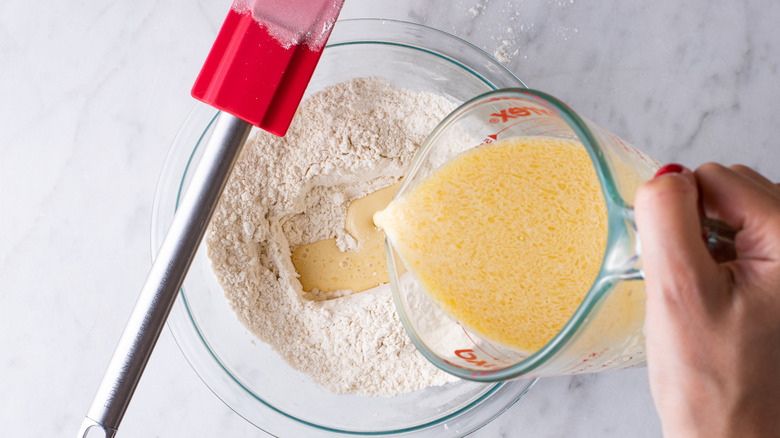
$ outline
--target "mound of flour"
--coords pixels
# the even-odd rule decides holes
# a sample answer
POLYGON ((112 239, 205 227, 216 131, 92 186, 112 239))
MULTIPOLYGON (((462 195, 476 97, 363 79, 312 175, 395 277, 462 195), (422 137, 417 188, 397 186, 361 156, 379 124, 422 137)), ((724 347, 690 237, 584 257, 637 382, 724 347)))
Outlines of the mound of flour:
POLYGON ((346 211, 350 202, 398 181, 420 143, 455 105, 434 94, 398 89, 379 79, 354 79, 314 94, 303 103, 284 139, 260 131, 249 141, 237 163, 206 235, 212 265, 239 320, 261 340, 268 343, 293 367, 310 375, 314 380, 332 391, 368 395, 394 395, 452 381, 452 377, 436 369, 416 351, 397 317, 388 285, 361 292, 304 293, 291 261, 291 252, 299 246, 335 237, 341 250, 353 249, 356 243, 345 230, 346 211))

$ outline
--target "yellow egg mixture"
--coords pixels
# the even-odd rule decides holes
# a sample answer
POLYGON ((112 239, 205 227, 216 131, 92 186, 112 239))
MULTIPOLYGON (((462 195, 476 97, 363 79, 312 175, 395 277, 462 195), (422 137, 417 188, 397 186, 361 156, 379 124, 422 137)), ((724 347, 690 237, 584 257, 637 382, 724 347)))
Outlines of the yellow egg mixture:
POLYGON ((357 242, 357 247, 350 251, 341 251, 338 247, 335 239, 320 240, 298 248, 290 255, 304 291, 309 292, 316 289, 325 292, 344 290, 359 292, 389 282, 384 250, 384 233, 377 229, 372 220, 374 213, 386 207, 397 191, 399 184, 394 184, 352 202, 348 207, 345 228, 357 242))
POLYGON ((374 216, 374 222, 383 229, 406 264, 441 307, 464 325, 488 339, 522 351, 533 352, 549 341, 572 315, 597 276, 606 244, 607 228, 606 207, 596 174, 586 151, 581 143, 551 138, 520 137, 478 147, 458 156, 438 170, 416 188, 374 216))

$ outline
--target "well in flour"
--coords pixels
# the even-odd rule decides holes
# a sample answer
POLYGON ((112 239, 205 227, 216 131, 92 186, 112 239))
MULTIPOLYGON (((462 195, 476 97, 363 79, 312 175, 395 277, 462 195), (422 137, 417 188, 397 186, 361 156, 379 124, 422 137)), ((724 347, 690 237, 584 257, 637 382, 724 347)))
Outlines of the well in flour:
POLYGON ((454 103, 431 93, 399 89, 377 78, 352 79, 314 94, 303 102, 285 138, 258 131, 247 144, 235 167, 209 227, 207 242, 212 265, 240 321, 262 341, 267 342, 289 363, 332 391, 368 395, 394 395, 452 381, 452 377, 435 368, 416 351, 397 317, 389 288, 386 284, 360 293, 345 291, 304 293, 291 261, 291 253, 296 247, 324 239, 336 238, 340 250, 354 249, 355 241, 344 229, 348 203, 395 182, 402 176, 414 152, 438 122, 454 108, 454 103))

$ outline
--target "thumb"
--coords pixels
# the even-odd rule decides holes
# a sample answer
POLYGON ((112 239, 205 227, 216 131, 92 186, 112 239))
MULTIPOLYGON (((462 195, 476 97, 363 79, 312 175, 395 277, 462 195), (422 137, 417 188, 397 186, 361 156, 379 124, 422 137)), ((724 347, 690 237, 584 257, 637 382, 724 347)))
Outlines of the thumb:
POLYGON ((692 304, 692 300, 703 304, 706 300, 701 295, 704 291, 708 291, 707 300, 711 300, 712 286, 721 282, 722 274, 719 267, 709 254, 702 238, 698 199, 699 195, 695 177, 690 170, 678 165, 668 165, 659 170, 654 179, 643 184, 637 192, 635 202, 635 214, 642 254, 642 260, 648 297, 659 294, 688 306, 692 304))

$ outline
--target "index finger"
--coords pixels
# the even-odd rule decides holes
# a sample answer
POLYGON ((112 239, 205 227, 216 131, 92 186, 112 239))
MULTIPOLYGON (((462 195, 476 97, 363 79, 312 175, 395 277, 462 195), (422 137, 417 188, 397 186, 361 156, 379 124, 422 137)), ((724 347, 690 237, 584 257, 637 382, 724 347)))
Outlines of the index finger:
POLYGON ((658 295, 666 297, 670 303, 675 302, 685 309, 697 309, 706 308, 706 301, 721 301, 714 297, 723 296, 715 286, 723 281, 723 273, 715 261, 711 258, 701 237, 700 219, 697 202, 698 196, 696 180, 690 170, 684 169, 681 173, 662 176, 644 183, 636 193, 635 215, 642 248, 642 256, 649 301, 658 295), (708 291, 709 298, 705 297, 702 291, 708 291))

